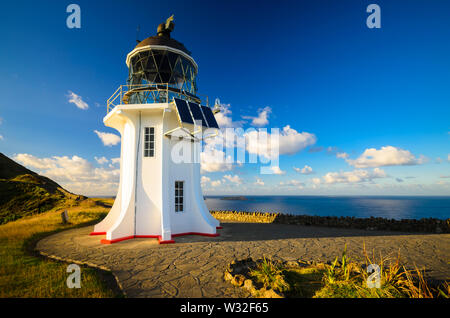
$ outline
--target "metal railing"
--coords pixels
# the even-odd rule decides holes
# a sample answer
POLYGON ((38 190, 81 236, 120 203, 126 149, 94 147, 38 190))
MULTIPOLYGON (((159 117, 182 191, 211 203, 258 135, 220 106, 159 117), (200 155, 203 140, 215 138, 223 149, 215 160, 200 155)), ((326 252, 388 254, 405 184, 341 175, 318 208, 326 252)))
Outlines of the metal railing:
POLYGON ((146 84, 124 85, 120 85, 118 88, 107 101, 107 115, 115 106, 119 105, 135 103, 137 104, 170 102, 173 97, 179 98, 209 106, 208 96, 204 95, 199 96, 173 86, 167 83, 161 84, 146 84))

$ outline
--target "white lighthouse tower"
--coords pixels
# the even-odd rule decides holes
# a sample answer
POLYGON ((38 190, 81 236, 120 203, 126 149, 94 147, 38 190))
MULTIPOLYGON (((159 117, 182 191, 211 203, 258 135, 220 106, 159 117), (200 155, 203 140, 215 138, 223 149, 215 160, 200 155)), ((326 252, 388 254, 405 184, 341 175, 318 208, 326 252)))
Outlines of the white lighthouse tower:
POLYGON ((106 218, 96 225, 91 235, 107 235, 101 242, 107 244, 133 238, 158 238, 159 243, 174 243, 173 238, 180 235, 193 234, 211 236, 218 236, 216 231, 220 224, 209 212, 203 198, 200 181, 200 165, 198 158, 199 145, 206 131, 215 131, 219 128, 207 101, 197 96, 196 77, 199 68, 190 53, 183 44, 171 38, 170 33, 174 29, 173 17, 159 25, 156 36, 152 36, 142 41, 127 55, 126 62, 129 69, 129 77, 126 85, 121 86, 108 101, 108 112, 103 120, 105 125, 113 128, 120 132, 121 138, 120 180, 118 192, 113 206, 106 218), (176 154, 182 149, 184 161, 174 160, 176 154))

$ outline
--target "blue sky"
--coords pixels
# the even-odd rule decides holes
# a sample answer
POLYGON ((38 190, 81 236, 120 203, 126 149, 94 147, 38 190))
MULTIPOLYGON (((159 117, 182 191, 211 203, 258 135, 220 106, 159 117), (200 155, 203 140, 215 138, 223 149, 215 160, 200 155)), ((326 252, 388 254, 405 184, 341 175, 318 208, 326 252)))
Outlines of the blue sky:
POLYGON ((81 29, 66 28, 66 8, 72 1, 12 1, 2 4, 0 16, 2 42, 0 52, 0 151, 34 170, 53 178, 72 191, 92 195, 115 195, 118 178, 118 159, 121 145, 113 138, 107 146, 96 132, 119 135, 114 130, 104 126, 102 120, 106 112, 106 100, 127 78, 126 55, 135 47, 136 29, 140 24, 140 39, 154 35, 157 25, 174 13, 176 26, 172 36, 187 46, 199 66, 198 86, 201 93, 224 104, 223 120, 245 129, 251 126, 252 118, 259 118, 265 128, 290 128, 293 138, 285 141, 299 151, 281 153, 278 174, 260 175, 260 164, 245 164, 203 169, 203 187, 205 194, 305 194, 348 195, 371 194, 450 195, 450 35, 449 2, 443 1, 355 1, 95 1, 73 1, 81 6, 81 29), (381 29, 368 29, 366 7, 375 2, 381 7, 381 29), (82 109, 69 101, 72 92, 88 106, 82 109), (314 139, 303 140, 307 133, 314 135, 314 139))

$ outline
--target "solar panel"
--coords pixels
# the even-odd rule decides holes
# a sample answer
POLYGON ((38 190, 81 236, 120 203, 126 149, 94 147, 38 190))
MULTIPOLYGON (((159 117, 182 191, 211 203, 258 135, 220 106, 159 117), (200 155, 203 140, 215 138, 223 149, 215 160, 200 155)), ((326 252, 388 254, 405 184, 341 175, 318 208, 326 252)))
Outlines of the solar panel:
POLYGON ((181 99, 175 98, 174 99, 180 118, 181 122, 185 123, 194 124, 194 122, 191 115, 186 101, 181 99))
POLYGON ((206 106, 201 106, 201 108, 205 118, 207 120, 209 128, 219 128, 218 124, 212 112, 211 108, 210 108, 206 106))
POLYGON ((203 116, 203 114, 198 104, 192 102, 188 102, 189 107, 193 116, 194 120, 203 122, 202 123, 202 126, 208 127, 207 123, 203 116))

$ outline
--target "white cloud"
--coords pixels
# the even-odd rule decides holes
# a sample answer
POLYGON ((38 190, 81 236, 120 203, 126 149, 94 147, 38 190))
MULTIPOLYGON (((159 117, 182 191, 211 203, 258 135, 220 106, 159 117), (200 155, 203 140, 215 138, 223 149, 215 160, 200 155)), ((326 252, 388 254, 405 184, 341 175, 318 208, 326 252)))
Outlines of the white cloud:
POLYGON ((307 132, 298 133, 296 130, 287 125, 280 132, 277 140, 276 136, 269 133, 265 130, 255 130, 245 133, 247 151, 252 154, 257 154, 269 158, 273 158, 275 151, 273 151, 277 146, 279 155, 290 154, 294 154, 315 143, 317 139, 315 135, 307 132))
POLYGON ((342 172, 330 172, 323 176, 321 181, 320 178, 318 181, 313 179, 313 183, 318 184, 322 182, 326 184, 345 183, 357 183, 371 181, 377 178, 383 178, 387 176, 383 170, 379 168, 376 168, 371 171, 364 170, 360 169, 351 171, 342 172))
POLYGON ((71 91, 68 91, 69 95, 67 96, 69 99, 69 103, 73 103, 74 104, 79 108, 83 110, 85 110, 89 108, 88 104, 82 100, 82 97, 76 94, 71 91))
POLYGON ((206 145, 204 146, 206 147, 222 149, 225 148, 244 147, 243 143, 245 142, 244 135, 243 137, 244 130, 239 128, 237 129, 228 127, 230 128, 224 128, 219 130, 217 136, 210 138, 204 140, 206 145))
POLYGON ((111 146, 116 145, 121 141, 120 136, 110 133, 102 132, 95 130, 94 131, 98 136, 101 140, 104 145, 107 146, 111 146))
POLYGON ((268 124, 268 117, 271 112, 272 112, 271 108, 267 106, 267 107, 259 109, 258 110, 258 116, 255 117, 251 116, 242 116, 242 118, 247 119, 251 119, 251 125, 259 127, 262 127, 268 124))
POLYGON ((347 153, 343 152, 338 152, 337 154, 336 152, 336 157, 339 158, 344 159, 348 159, 349 157, 349 155, 347 153))
POLYGON ((211 180, 209 177, 203 176, 201 178, 201 183, 204 184, 212 181, 211 180))
POLYGON ((0 140, 4 140, 4 139, 3 135, 0 135, 0 140))
POLYGON ((313 174, 314 173, 312 168, 310 166, 306 165, 302 168, 293 167, 294 170, 299 173, 307 175, 309 174, 313 174))
POLYGON ((260 179, 258 177, 254 184, 259 186, 263 186, 266 184, 260 179))
POLYGON ((120 157, 116 158, 112 158, 111 160, 112 164, 116 164, 120 163, 120 157))
POLYGON ((231 105, 229 104, 218 104, 220 108, 220 112, 214 114, 216 120, 220 128, 222 128, 241 127, 243 123, 243 121, 234 121, 232 120, 232 116, 231 105))
POLYGON ((450 154, 448 154, 447 159, 450 163, 450 154))
POLYGON ((270 169, 271 170, 273 174, 278 175, 283 175, 287 172, 282 170, 278 167, 280 166, 271 166, 270 169))
POLYGON ((232 176, 230 175, 224 175, 224 179, 225 179, 233 183, 240 184, 242 183, 242 179, 237 175, 232 176))
POLYGON ((103 156, 104 157, 96 158, 98 157, 94 157, 98 164, 99 163, 100 165, 108 163, 108 159, 107 158, 103 156))
POLYGON ((231 162, 232 158, 229 156, 225 161, 225 152, 221 150, 216 149, 211 146, 206 146, 204 150, 200 155, 201 163, 201 168, 202 172, 210 172, 227 171, 232 170, 233 166, 231 162))
POLYGON ((50 178, 58 183, 66 189, 74 193, 88 195, 113 195, 117 190, 120 174, 120 169, 95 168, 90 162, 85 159, 75 155, 71 157, 65 156, 55 156, 47 158, 39 158, 29 154, 19 154, 14 156, 14 160, 19 162, 28 168, 50 178))
POLYGON ((211 182, 211 186, 214 187, 220 186, 222 182, 220 181, 222 180, 215 180, 211 182))
POLYGON ((291 186, 296 187, 300 189, 303 189, 305 184, 302 182, 294 179, 286 182, 279 182, 280 186, 291 186))
POLYGON ((369 148, 365 150, 361 156, 354 160, 350 159, 346 159, 347 163, 357 168, 379 167, 384 166, 409 165, 415 165, 424 163, 426 161, 424 157, 417 158, 409 151, 398 148, 391 146, 385 146, 378 150, 374 148, 369 148))

